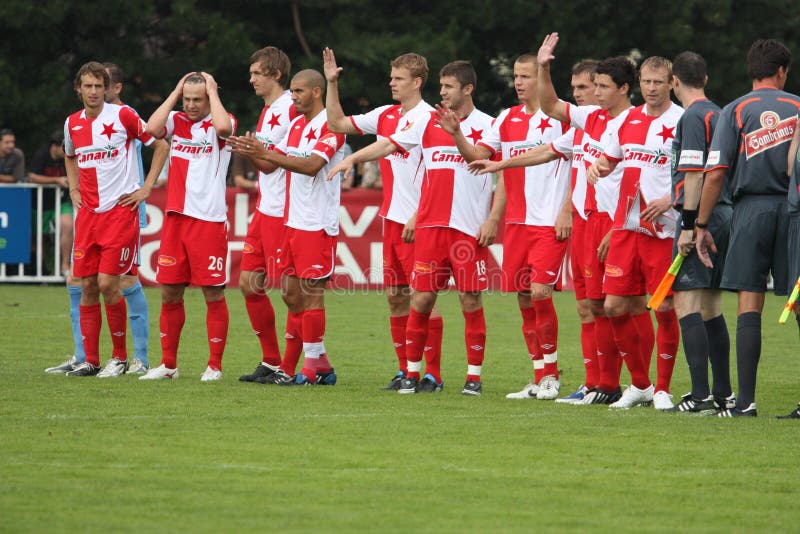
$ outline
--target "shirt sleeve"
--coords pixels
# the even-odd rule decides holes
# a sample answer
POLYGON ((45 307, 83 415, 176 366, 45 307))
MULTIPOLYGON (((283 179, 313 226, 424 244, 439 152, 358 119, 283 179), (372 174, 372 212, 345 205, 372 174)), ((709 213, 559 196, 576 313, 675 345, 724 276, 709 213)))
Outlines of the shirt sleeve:
POLYGON ((680 152, 676 155, 678 159, 676 170, 680 172, 704 171, 705 166, 706 139, 707 131, 705 118, 698 113, 690 111, 684 114, 681 125, 680 152))
POLYGON ((590 114, 600 108, 597 106, 578 106, 565 102, 567 110, 567 119, 571 126, 580 129, 585 129, 587 120, 590 114))
POLYGON ((551 147, 558 155, 561 159, 568 160, 573 157, 574 147, 575 128, 571 128, 565 133, 560 136, 551 143, 551 147))
POLYGON ((173 111, 169 113, 169 114, 165 123, 165 130, 164 137, 167 138, 171 137, 174 133, 175 129, 175 117, 177 112, 173 111))
POLYGON ((145 123, 133 109, 125 105, 120 111, 120 120, 127 131, 129 138, 134 138, 139 140, 145 145, 153 144, 154 138, 145 132, 145 123))
POLYGON ((386 105, 374 109, 365 114, 354 115, 349 117, 351 122, 361 135, 370 134, 376 134, 377 132, 379 120, 384 111, 391 107, 390 105, 386 105))
POLYGON ((311 151, 312 154, 315 154, 321 157, 327 162, 329 162, 333 156, 345 143, 346 136, 343 134, 334 133, 329 131, 326 123, 322 134, 311 151))
POLYGON ((395 133, 389 137, 389 140, 403 152, 407 152, 421 144, 422 135, 431 119, 432 114, 430 113, 422 117, 418 117, 416 121, 410 122, 400 131, 395 133))
POLYGON ((507 108, 493 122, 491 126, 481 140, 477 144, 477 146, 482 146, 490 150, 492 156, 502 151, 501 148, 500 128, 507 118, 509 111, 507 108))
POLYGON ((721 115, 713 136, 705 166, 705 173, 718 169, 723 169, 731 167, 736 157, 737 152, 738 138, 732 113, 733 107, 727 107, 721 115))
POLYGON ((73 145, 69 129, 69 117, 64 124, 64 149, 66 157, 74 157, 75 155, 74 145, 73 145))

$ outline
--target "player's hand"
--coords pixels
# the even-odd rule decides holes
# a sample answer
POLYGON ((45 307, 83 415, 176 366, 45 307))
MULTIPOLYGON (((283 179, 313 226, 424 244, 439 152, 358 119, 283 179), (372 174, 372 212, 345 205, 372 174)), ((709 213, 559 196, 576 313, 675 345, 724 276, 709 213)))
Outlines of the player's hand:
POLYGON ((472 174, 481 175, 491 173, 496 173, 503 170, 502 162, 497 162, 486 159, 474 160, 468 164, 468 169, 472 174))
POLYGON ((260 141, 256 138, 254 134, 248 131, 244 136, 231 136, 226 139, 226 143, 231 149, 235 153, 243 155, 249 158, 258 159, 266 159, 267 150, 260 141))
POLYGON ((563 209, 558 215, 555 224, 556 240, 561 241, 568 239, 571 235, 573 223, 572 215, 570 210, 565 211, 563 209))
POLYGON ((713 264, 710 257, 709 251, 717 254, 717 249, 713 238, 710 232, 706 229, 696 228, 696 248, 698 256, 704 265, 709 268, 713 268, 713 264))
POLYGON ((149 196, 152 188, 146 184, 132 193, 120 197, 118 204, 122 206, 131 206, 131 211, 136 210, 140 204, 146 200, 149 196))
POLYGON ((82 207, 82 203, 80 191, 76 188, 69 191, 70 198, 75 209, 82 207))
POLYGON ((62 177, 58 177, 57 182, 59 186, 63 189, 68 189, 69 187, 69 182, 67 177, 65 176, 60 176, 62 177))
POLYGON ((416 212, 409 220, 405 225, 402 231, 401 237, 404 243, 413 243, 415 239, 415 232, 416 216, 416 212))
POLYGON ((642 220, 649 222, 653 221, 659 216, 667 212, 670 208, 671 204, 669 196, 652 200, 640 214, 642 220))
POLYGON ((453 111, 443 105, 437 105, 435 106, 436 110, 436 121, 449 135, 455 135, 460 127, 460 121, 453 111))
POLYGON ((333 179, 337 174, 342 173, 343 176, 346 176, 354 167, 354 162, 349 155, 332 168, 329 172, 326 178, 329 181, 333 179))
POLYGON ((679 235, 677 246, 678 253, 684 257, 688 256, 695 247, 696 244, 694 231, 682 229, 679 235))
POLYGON ((334 51, 327 46, 323 51, 323 68, 326 80, 329 82, 336 82, 338 79, 343 69, 337 65, 334 51))
POLYGON ((496 237, 498 225, 498 221, 490 217, 480 226, 477 237, 478 245, 482 247, 485 247, 493 244, 496 237))
POLYGON ((601 262, 605 262, 608 253, 611 236, 611 231, 609 231, 603 238, 600 243, 597 249, 597 257, 601 262))
POLYGON ((214 93, 218 92, 219 87, 216 81, 211 74, 205 72, 201 72, 201 74, 205 80, 206 90, 207 94, 210 95, 214 93))
POLYGON ((546 36, 537 54, 537 61, 539 65, 544 66, 548 65, 556 57, 552 54, 559 40, 558 32, 554 32, 546 36))
POLYGON ((592 184, 596 184, 600 179, 610 174, 611 170, 609 166, 603 164, 599 161, 595 161, 592 165, 587 168, 586 173, 587 181, 592 184))
POLYGON ((187 78, 197 73, 195 72, 189 72, 182 77, 177 84, 174 90, 174 93, 181 94, 182 94, 184 83, 187 78))

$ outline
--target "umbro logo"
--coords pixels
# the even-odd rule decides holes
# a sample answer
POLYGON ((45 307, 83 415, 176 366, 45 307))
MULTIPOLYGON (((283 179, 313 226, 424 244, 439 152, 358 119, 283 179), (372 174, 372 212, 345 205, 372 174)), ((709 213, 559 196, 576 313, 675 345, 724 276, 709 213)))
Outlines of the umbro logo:
POLYGON ((289 333, 285 333, 284 338, 285 339, 295 339, 295 336, 289 333))
POLYGON ((71 128, 72 131, 77 131, 82 129, 83 127, 80 125, 78 125, 71 128))
POLYGON ((214 337, 215 338, 210 338, 209 341, 213 343, 219 343, 223 341, 221 340, 223 339, 214 337))
POLYGON ((125 332, 121 331, 116 331, 118 332, 113 332, 113 334, 111 334, 115 337, 121 337, 125 336, 125 332))
POLYGON ((640 124, 643 122, 640 120, 637 119, 630 121, 630 124, 640 124))
POLYGON ((167 334, 163 332, 158 333, 160 334, 160 338, 162 338, 167 337, 167 334))
POLYGON ((392 119, 396 118, 396 116, 391 114, 390 114, 386 116, 388 119, 392 119))
POLYGON ((523 122, 522 118, 514 117, 510 119, 510 122, 523 122))
POLYGON ((479 345, 474 345, 470 346, 470 349, 477 351, 483 350, 484 348, 483 346, 479 345))
POLYGON ((542 349, 547 350, 554 348, 554 345, 552 344, 542 344, 541 347, 542 349))
POLYGON ((674 356, 669 354, 663 353, 658 355, 660 356, 659 357, 663 359, 668 360, 672 359, 674 356))
POLYGON ((319 264, 315 264, 311 266, 313 267, 312 268, 318 269, 322 269, 324 266, 319 264))

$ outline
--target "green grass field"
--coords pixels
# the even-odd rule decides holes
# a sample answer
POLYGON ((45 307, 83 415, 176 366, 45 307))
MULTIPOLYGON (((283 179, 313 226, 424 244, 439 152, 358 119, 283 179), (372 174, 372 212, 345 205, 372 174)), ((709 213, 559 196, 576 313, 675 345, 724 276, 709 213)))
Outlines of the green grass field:
MULTIPOLYGON (((727 420, 669 415, 645 407, 617 414, 602 407, 571 407, 550 402, 505 400, 504 395, 525 385, 530 375, 514 296, 486 295, 488 331, 483 397, 473 398, 460 395, 466 367, 462 319, 454 293, 440 297, 445 319, 443 369, 446 386, 442 394, 405 396, 379 390, 395 371, 384 296, 374 293, 329 296, 326 345, 340 380, 334 388, 284 388, 238 383, 238 376, 252 370, 260 356, 238 291, 227 291, 231 322, 222 383, 199 383, 206 364, 205 308, 198 290, 187 291, 187 318, 179 355, 180 380, 145 384, 130 376, 104 380, 45 375, 43 369, 60 361, 71 349, 66 290, 59 287, 20 287, 0 285, 0 451, 0 530, 7 531, 537 531, 795 531, 799 528, 797 442, 800 422, 775 420, 800 398, 797 326, 792 322, 782 327, 776 321, 783 301, 768 296, 758 397, 759 419, 727 420)), ((571 392, 584 379, 573 293, 558 294, 562 393, 571 392)), ((147 290, 151 311, 151 362, 159 362, 157 290, 147 290)), ((673 385, 675 399, 690 389, 683 353, 679 354, 673 385)), ((726 296, 726 312, 733 343, 735 335, 734 297, 726 296)), ((100 352, 110 354, 108 332, 103 328, 100 352)), ((282 325, 285 308, 275 302, 282 325)))

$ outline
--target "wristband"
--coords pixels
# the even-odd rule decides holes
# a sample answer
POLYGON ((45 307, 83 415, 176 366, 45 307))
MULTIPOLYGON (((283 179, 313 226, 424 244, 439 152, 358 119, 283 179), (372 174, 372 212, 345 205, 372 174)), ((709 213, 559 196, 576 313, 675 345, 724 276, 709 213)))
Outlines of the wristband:
POLYGON ((694 225, 696 228, 703 229, 707 229, 708 227, 708 223, 702 223, 696 220, 694 225))
POLYGON ((698 214, 698 210, 696 209, 692 210, 683 208, 682 212, 681 229, 684 230, 692 230, 695 226, 696 219, 698 214))

